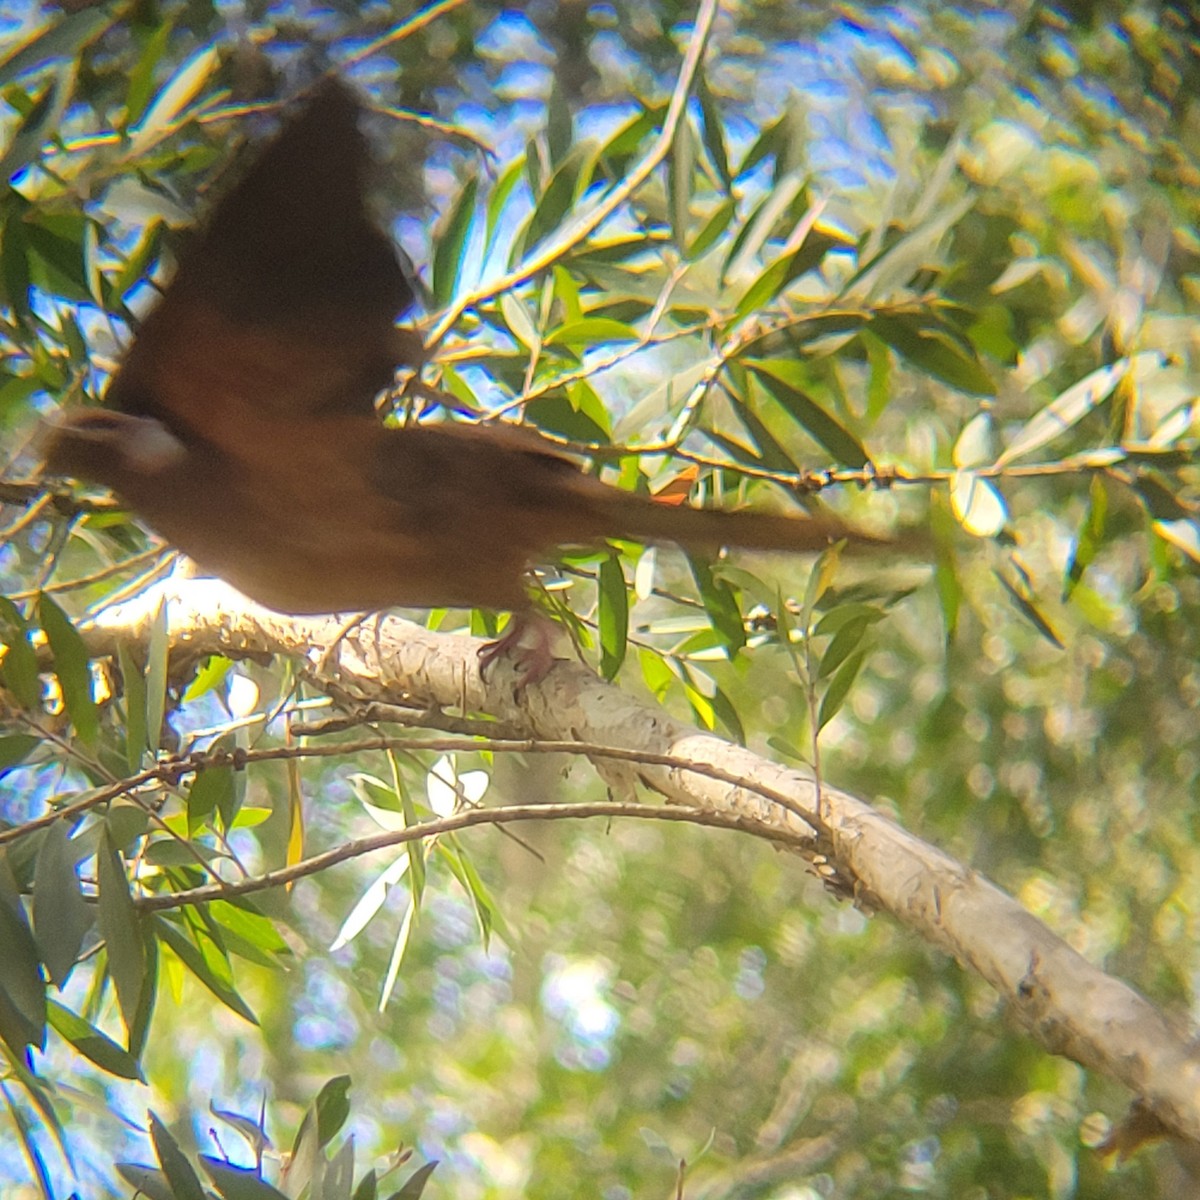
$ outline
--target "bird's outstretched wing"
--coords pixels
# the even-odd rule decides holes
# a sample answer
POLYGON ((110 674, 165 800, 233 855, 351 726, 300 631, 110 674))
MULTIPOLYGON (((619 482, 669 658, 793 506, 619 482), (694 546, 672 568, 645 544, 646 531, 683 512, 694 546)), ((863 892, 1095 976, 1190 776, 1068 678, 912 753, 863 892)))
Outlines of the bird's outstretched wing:
POLYGON ((365 201, 370 149, 358 126, 359 105, 348 86, 332 78, 310 93, 276 138, 259 151, 238 181, 223 195, 186 250, 163 297, 146 318, 107 393, 106 405, 132 415, 156 418, 175 430, 225 446, 241 409, 286 419, 309 416, 371 415, 374 396, 389 383, 404 346, 393 321, 414 299, 390 239, 373 222, 365 201))

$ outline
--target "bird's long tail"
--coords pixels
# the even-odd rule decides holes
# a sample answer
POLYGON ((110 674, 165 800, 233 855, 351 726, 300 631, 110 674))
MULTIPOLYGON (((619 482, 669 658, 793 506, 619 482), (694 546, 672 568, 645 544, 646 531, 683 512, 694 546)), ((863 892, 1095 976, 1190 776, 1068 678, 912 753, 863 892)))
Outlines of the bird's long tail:
POLYGON ((794 517, 748 510, 713 510, 674 505, 606 487, 610 495, 605 498, 603 515, 606 535, 628 537, 654 542, 674 542, 686 548, 717 549, 725 546, 789 552, 818 552, 845 538, 851 545, 885 547, 892 544, 889 540, 864 533, 832 517, 794 517))

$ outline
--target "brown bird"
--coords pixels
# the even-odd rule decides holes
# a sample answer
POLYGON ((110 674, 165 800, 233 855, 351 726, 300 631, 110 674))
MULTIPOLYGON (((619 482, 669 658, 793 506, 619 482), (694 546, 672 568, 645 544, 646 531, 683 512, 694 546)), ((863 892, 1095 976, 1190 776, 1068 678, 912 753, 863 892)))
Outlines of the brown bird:
POLYGON ((593 543, 610 536, 714 548, 725 545, 813 552, 842 537, 873 542, 836 521, 672 506, 606 485, 561 456, 551 443, 524 429, 443 424, 400 428, 383 425, 374 405, 400 361, 413 362, 417 336, 394 325, 414 299, 391 242, 372 220, 364 202, 370 150, 358 126, 359 104, 346 85, 333 79, 319 86, 217 205, 184 254, 164 296, 143 322, 107 390, 104 407, 61 413, 45 438, 48 471, 106 485, 159 534, 209 570, 268 607, 294 614, 373 610, 394 606, 442 606, 527 611, 526 571, 564 546, 593 543))

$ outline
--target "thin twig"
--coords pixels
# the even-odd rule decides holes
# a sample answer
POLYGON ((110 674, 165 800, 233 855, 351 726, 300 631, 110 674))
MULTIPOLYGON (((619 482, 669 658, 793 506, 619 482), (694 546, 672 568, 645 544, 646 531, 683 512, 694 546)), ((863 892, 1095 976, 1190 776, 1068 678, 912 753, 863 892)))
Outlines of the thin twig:
POLYGON ((747 833, 775 843, 803 851, 812 849, 811 842, 800 834, 775 826, 763 824, 747 817, 682 806, 661 807, 632 803, 599 802, 595 803, 508 806, 490 809, 469 809, 447 817, 351 841, 291 865, 254 877, 231 882, 220 881, 175 893, 137 897, 133 904, 142 911, 158 911, 248 894, 282 886, 372 852, 481 825, 498 825, 531 820, 572 820, 599 817, 610 819, 622 817, 692 824, 747 833))

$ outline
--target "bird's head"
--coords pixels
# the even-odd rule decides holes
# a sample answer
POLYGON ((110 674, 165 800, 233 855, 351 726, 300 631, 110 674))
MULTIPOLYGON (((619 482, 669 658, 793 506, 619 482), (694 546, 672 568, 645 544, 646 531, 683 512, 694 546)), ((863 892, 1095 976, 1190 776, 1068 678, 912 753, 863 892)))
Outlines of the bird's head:
POLYGON ((181 466, 187 456, 185 444, 157 419, 97 408, 70 411, 46 420, 38 438, 38 448, 44 457, 46 473, 100 483, 120 492, 129 490, 129 485, 140 480, 147 481, 181 466))

